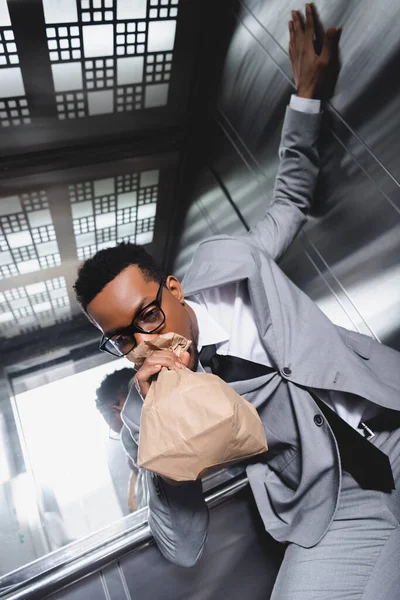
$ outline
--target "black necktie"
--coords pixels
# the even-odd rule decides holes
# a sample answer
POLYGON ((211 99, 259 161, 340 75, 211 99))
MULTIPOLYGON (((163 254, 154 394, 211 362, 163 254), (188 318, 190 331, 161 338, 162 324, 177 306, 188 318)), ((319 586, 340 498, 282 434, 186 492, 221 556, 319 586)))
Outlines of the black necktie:
POLYGON ((261 364, 252 362, 238 357, 226 355, 221 355, 217 354, 215 345, 209 345, 203 347, 199 354, 200 361, 203 367, 209 367, 212 372, 228 383, 238 381, 259 377, 274 371, 273 369, 261 364))
MULTIPOLYGON (((328 422, 335 436, 339 448, 342 468, 345 471, 349 472, 363 489, 373 489, 386 492, 390 492, 395 486, 389 457, 357 432, 311 392, 307 390, 311 395, 328 422)), ((218 355, 214 344, 202 348, 199 357, 202 367, 209 367, 213 373, 217 375, 227 382, 240 381, 246 379, 250 379, 270 373, 273 369, 238 357, 218 355)))

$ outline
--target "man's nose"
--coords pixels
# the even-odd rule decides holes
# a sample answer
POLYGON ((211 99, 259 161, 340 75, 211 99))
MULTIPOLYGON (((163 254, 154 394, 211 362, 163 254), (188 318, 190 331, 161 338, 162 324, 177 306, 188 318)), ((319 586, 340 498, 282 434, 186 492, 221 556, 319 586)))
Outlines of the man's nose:
POLYGON ((158 333, 147 334, 143 333, 135 332, 134 334, 135 344, 136 346, 145 341, 149 341, 153 340, 158 337, 158 333))

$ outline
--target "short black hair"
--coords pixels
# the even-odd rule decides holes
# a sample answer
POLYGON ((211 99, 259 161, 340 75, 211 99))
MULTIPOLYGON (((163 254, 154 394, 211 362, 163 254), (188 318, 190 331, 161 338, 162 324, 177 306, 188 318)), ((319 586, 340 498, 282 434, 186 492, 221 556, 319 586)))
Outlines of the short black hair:
POLYGON ((116 246, 104 249, 99 251, 92 257, 86 260, 79 268, 77 278, 73 287, 78 301, 85 312, 88 305, 97 295, 109 283, 125 269, 129 266, 136 265, 140 268, 143 274, 148 281, 154 281, 161 283, 165 276, 164 274, 153 258, 142 246, 127 242, 122 242, 116 246))
POLYGON ((103 413, 108 411, 111 407, 119 404, 122 397, 126 398, 129 391, 129 383, 133 377, 135 372, 133 368, 126 367, 105 376, 96 392, 96 408, 103 413))

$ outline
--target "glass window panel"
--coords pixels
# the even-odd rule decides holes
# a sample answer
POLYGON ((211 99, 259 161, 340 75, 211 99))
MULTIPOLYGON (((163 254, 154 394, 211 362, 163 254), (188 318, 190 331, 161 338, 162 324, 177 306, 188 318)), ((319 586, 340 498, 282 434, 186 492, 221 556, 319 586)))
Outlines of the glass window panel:
POLYGON ((8 197, 4 197, 0 199, 0 215, 6 215, 18 213, 22 211, 19 198, 18 196, 10 196, 8 197))
POLYGON ((13 310, 14 310, 25 307, 30 306, 29 299, 25 297, 20 299, 10 301, 10 305, 13 310))
POLYGON ((52 224, 52 219, 51 214, 49 209, 42 209, 44 210, 33 211, 28 214, 28 218, 31 228, 40 227, 46 225, 52 224))
POLYGON ((21 69, 18 67, 11 68, 6 68, 1 70, 1 75, 0 98, 24 96, 25 94, 25 90, 22 78, 21 69))
POLYGON ((149 232, 141 233, 136 236, 136 243, 140 245, 151 243, 153 239, 153 233, 154 232, 150 231, 149 232))
POLYGON ((92 57, 113 55, 113 35, 114 37, 113 25, 92 25, 83 27, 83 40, 85 56, 87 58, 92 57))
POLYGON ((135 224, 133 223, 126 223, 128 224, 120 225, 118 227, 118 237, 122 237, 134 235, 135 231, 135 224))
POLYGON ((104 114, 113 112, 114 101, 113 90, 108 90, 105 91, 88 92, 88 102, 89 114, 92 115, 104 114))
POLYGON ((138 19, 142 19, 146 18, 147 4, 147 0, 117 0, 117 19, 119 20, 138 19))
POLYGON ((8 242, 11 248, 15 248, 25 246, 32 245, 33 243, 31 235, 27 230, 22 232, 8 234, 7 237, 8 242))
POLYGON ((89 232, 89 233, 78 235, 76 237, 76 243, 78 248, 81 247, 89 245, 95 244, 95 233, 93 232, 89 232))
POLYGON ((96 216, 96 227, 99 229, 115 226, 116 218, 115 212, 111 213, 107 213, 99 215, 96 216))
POLYGON ((169 84, 156 84, 146 86, 145 97, 145 107, 148 108, 162 106, 166 106, 168 99, 168 92, 169 84))
POLYGON ((114 193, 114 179, 112 178, 109 178, 105 179, 94 181, 94 193, 96 197, 102 196, 109 195, 114 193))
POLYGON ((138 207, 138 218, 139 220, 154 217, 156 214, 157 205, 156 203, 152 203, 150 204, 142 205, 138 207))
POLYGON ((37 244, 36 248, 39 256, 44 256, 51 255, 55 254, 59 252, 58 245, 56 241, 51 241, 53 242, 48 242, 41 244, 37 244))
POLYGON ((137 201, 137 193, 133 191, 125 193, 119 194, 118 195, 118 209, 121 209, 129 207, 135 206, 137 201))
POLYGON ((0 266, 1 266, 13 263, 14 262, 10 252, 8 251, 2 251, 4 252, 0 252, 0 266))
POLYGON ((103 242, 99 244, 98 245, 98 250, 102 250, 103 249, 108 248, 114 245, 112 241, 105 241, 107 242, 103 242))
POLYGON ((46 302, 42 302, 35 305, 33 305, 33 309, 36 314, 39 313, 47 311, 50 311, 52 308, 51 302, 47 301, 46 302))
POLYGON ((40 269, 40 265, 38 260, 37 259, 34 259, 26 261, 19 263, 18 264, 18 270, 20 274, 22 274, 35 271, 40 269))
POLYGON ((7 3, 7 0, 0 0, 0 26, 4 27, 12 25, 11 24, 7 3))
POLYGON ((38 283, 32 284, 25 286, 25 289, 28 295, 33 295, 43 293, 47 292, 46 291, 46 286, 44 282, 40 282, 38 283))
POLYGON ((46 24, 57 23, 63 23, 76 22, 78 19, 76 0, 43 0, 43 6, 46 24))
POLYGON ((60 289, 50 290, 49 294, 51 298, 52 299, 56 299, 61 297, 65 297, 68 298, 66 295, 65 288, 58 288, 60 289))
POLYGON ((176 26, 176 20, 170 20, 166 21, 154 21, 149 24, 148 37, 148 52, 155 52, 172 50, 174 46, 176 26))
POLYGON ((141 173, 140 178, 140 186, 143 187, 157 185, 159 181, 159 170, 153 170, 151 171, 145 171, 141 173))
POLYGON ((83 85, 81 64, 77 62, 71 62, 69 63, 51 65, 53 75, 54 85, 56 92, 67 91, 69 90, 82 89, 83 85))
POLYGON ((76 203, 71 206, 72 211, 72 215, 74 219, 81 218, 87 216, 89 216, 93 214, 93 209, 92 202, 90 201, 84 201, 82 202, 76 203))
POLYGON ((117 77, 118 85, 121 85, 133 83, 141 83, 143 79, 143 73, 144 61, 143 57, 130 57, 126 58, 121 58, 117 59, 117 77))
POLYGON ((12 312, 7 312, 3 313, 0 313, 0 323, 8 322, 13 320, 14 318, 14 316, 12 312))

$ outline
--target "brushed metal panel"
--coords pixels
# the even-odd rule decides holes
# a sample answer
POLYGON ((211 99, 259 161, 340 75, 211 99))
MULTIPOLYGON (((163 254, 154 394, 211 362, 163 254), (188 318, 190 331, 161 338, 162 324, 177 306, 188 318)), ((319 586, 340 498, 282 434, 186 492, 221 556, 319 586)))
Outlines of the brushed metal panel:
MULTIPOLYGON (((395 23, 398 7, 386 0, 378 6, 370 1, 349 3, 342 1, 331 3, 326 0, 318 3, 321 18, 326 24, 344 27, 341 43, 342 69, 335 95, 330 105, 325 107, 325 133, 321 140, 323 167, 313 209, 314 216, 304 230, 307 236, 296 242, 282 262, 282 267, 295 282, 316 301, 334 322, 373 336, 400 349, 400 327, 398 323, 400 276, 398 257, 400 237, 400 190, 396 177, 400 171, 398 117, 400 86, 394 74, 400 51, 395 23)), ((237 25, 228 52, 222 77, 218 116, 211 148, 211 164, 250 225, 259 220, 270 202, 278 161, 277 152, 284 111, 292 91, 290 66, 286 51, 288 42, 287 23, 292 7, 289 0, 277 1, 246 0, 240 4, 237 14, 237 25)))

